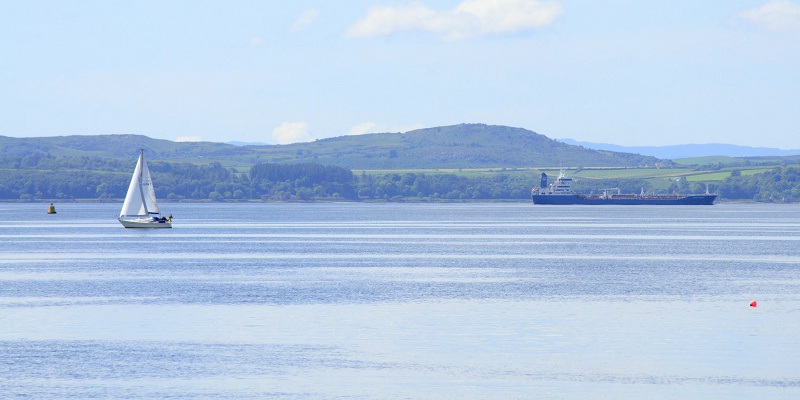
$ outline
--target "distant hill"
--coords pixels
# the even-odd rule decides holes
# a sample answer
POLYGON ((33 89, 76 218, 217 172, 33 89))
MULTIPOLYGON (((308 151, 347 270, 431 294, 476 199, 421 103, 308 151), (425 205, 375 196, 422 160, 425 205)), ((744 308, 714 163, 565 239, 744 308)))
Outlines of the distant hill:
POLYGON ((245 146, 207 142, 174 142, 133 135, 66 136, 38 138, 18 138, 0 137, 0 157, 22 157, 33 154, 44 154, 54 157, 92 157, 130 160, 135 158, 139 148, 143 148, 151 160, 198 162, 216 161, 223 164, 243 167, 261 163, 314 163, 339 166, 354 169, 399 169, 472 168, 563 166, 632 166, 655 165, 661 161, 655 157, 601 150, 594 150, 562 143, 525 129, 481 124, 463 124, 416 130, 404 133, 381 133, 338 137, 318 140, 314 142, 285 145, 245 146))
POLYGON ((708 155, 664 161, 652 156, 595 149, 563 143, 525 129, 477 124, 462 124, 397 133, 383 133, 339 137, 288 145, 237 145, 211 142, 176 142, 134 135, 65 136, 37 138, 13 138, 0 136, 0 201, 64 201, 76 199, 121 200, 126 192, 131 172, 140 148, 144 149, 151 171, 158 182, 159 198, 169 201, 197 200, 208 201, 295 201, 338 200, 400 201, 525 200, 542 171, 560 167, 570 168, 580 192, 590 192, 609 187, 622 187, 627 191, 652 190, 661 193, 699 193, 709 184, 724 198, 776 202, 797 202, 798 163, 800 156, 779 156, 737 157, 708 155))
POLYGON ((597 143, 577 141, 572 139, 556 139, 559 141, 567 144, 586 147, 590 149, 632 153, 651 156, 663 159, 673 159, 713 156, 746 157, 781 156, 785 156, 800 155, 800 150, 788 150, 760 147, 753 147, 724 144, 693 144, 662 146, 624 146, 602 143, 597 143))
POLYGON ((224 143, 237 146, 266 146, 269 144, 262 142, 252 142, 234 141, 229 141, 224 143))
POLYGON ((129 159, 137 157, 138 149, 144 149, 149 157, 156 159, 182 160, 209 157, 219 157, 223 158, 244 156, 248 151, 239 147, 220 143, 206 142, 175 142, 167 140, 149 138, 148 136, 123 134, 124 135, 96 135, 86 136, 80 135, 30 138, 15 138, 0 136, 0 157, 7 157, 11 156, 22 157, 38 154, 45 154, 55 157, 91 157, 117 159, 129 159))
POLYGON ((501 167, 566 166, 630 166, 653 165, 660 162, 657 158, 632 154, 593 150, 561 143, 526 129, 479 124, 461 124, 457 125, 414 130, 404 133, 381 133, 324 139, 313 142, 278 146, 249 147, 260 154, 260 158, 270 162, 314 162, 356 169, 462 168, 501 167))

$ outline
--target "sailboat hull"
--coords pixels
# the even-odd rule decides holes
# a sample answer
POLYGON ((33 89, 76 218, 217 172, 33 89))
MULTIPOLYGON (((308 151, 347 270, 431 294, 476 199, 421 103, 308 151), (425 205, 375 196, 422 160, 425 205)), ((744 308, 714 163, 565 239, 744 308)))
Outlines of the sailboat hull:
POLYGON ((172 226, 171 221, 166 221, 154 220, 151 218, 131 218, 127 219, 119 218, 119 222, 126 228, 171 228, 172 226))

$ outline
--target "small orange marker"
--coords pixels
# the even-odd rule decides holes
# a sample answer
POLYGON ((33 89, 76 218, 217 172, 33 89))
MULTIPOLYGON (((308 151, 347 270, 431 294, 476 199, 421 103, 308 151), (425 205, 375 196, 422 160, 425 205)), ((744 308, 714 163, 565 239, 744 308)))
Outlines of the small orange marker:
POLYGON ((757 302, 756 300, 752 300, 750 303, 750 306, 753 307, 757 307, 757 302))

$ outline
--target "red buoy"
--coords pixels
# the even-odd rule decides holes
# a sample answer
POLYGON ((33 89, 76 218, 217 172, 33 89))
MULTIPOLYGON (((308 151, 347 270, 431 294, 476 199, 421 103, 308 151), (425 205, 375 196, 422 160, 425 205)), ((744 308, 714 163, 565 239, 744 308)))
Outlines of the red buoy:
POLYGON ((752 300, 750 303, 750 306, 753 307, 757 307, 757 302, 756 300, 752 300))

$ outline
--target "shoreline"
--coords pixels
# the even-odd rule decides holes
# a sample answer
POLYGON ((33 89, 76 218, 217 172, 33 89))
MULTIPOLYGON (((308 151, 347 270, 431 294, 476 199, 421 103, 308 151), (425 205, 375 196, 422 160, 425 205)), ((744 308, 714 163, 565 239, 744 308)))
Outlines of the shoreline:
MULTIPOLYGON (((309 204, 318 203, 352 203, 357 204, 362 203, 366 204, 371 203, 474 203, 529 203, 530 199, 460 199, 456 200, 450 199, 423 200, 413 199, 406 199, 398 201, 382 200, 355 200, 339 199, 299 200, 280 201, 272 200, 257 200, 253 199, 243 200, 226 200, 222 201, 204 200, 186 199, 184 200, 159 200, 158 204, 177 204, 181 203, 198 204, 246 204, 261 203, 268 204, 272 203, 276 204, 305 203, 309 204)), ((122 204, 124 199, 103 200, 99 199, 48 199, 26 200, 0 199, 0 203, 12 204, 16 203, 20 204, 69 203, 102 204, 106 203, 111 204, 122 204)))
MULTIPOLYGON (((188 199, 182 200, 159 200, 159 204, 285 204, 313 204, 336 203, 369 204, 402 204, 427 203, 450 204, 481 203, 491 204, 500 203, 531 203, 530 199, 437 199, 433 200, 405 199, 398 201, 372 199, 368 200, 329 199, 309 200, 294 200, 284 201, 247 199, 249 200, 225 200, 221 201, 188 199)), ((48 203, 75 204, 122 204, 125 199, 113 199, 109 200, 99 199, 48 199, 26 200, 0 199, 0 204, 44 204, 48 203)), ((761 202, 753 200, 727 200, 718 198, 713 204, 798 204, 796 203, 783 203, 761 202)))

